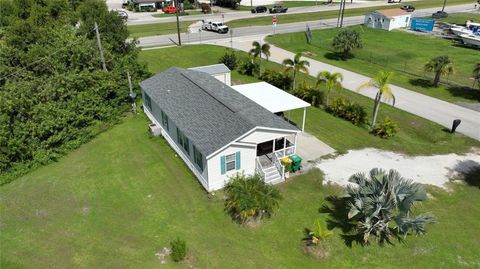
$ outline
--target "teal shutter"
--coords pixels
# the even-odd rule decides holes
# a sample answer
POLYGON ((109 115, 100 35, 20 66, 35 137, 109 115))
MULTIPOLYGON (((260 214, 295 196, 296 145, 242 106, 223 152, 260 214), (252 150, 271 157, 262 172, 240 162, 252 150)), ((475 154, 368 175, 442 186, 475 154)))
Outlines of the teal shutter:
POLYGON ((226 160, 225 156, 221 156, 221 173, 222 175, 226 173, 226 160))
POLYGON ((236 161, 235 163, 236 165, 235 169, 238 170, 240 169, 241 165, 240 151, 239 151, 235 153, 236 161))

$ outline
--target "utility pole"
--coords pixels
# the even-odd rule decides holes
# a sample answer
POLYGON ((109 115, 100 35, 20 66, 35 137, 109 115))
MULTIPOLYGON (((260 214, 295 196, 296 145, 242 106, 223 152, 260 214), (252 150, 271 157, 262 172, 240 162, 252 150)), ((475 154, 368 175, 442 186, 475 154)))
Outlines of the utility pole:
POLYGON ((181 39, 180 30, 179 13, 179 4, 178 0, 175 1, 176 15, 176 19, 177 31, 178 41, 178 45, 181 46, 181 39))
POLYGON ((132 111, 135 115, 136 113, 136 102, 135 97, 136 99, 136 94, 133 90, 132 86, 131 77, 129 71, 127 71, 127 77, 129 86, 129 90, 130 94, 129 95, 131 99, 132 105, 132 111))
POLYGON ((442 8, 442 13, 444 11, 446 3, 446 0, 444 0, 444 2, 442 8))
POLYGON ((232 50, 233 48, 233 29, 230 29, 230 44, 232 50))
POLYGON ((344 15, 346 3, 346 0, 343 0, 343 6, 341 15, 340 28, 344 27, 343 26, 344 15))
POLYGON ((105 60, 101 43, 100 35, 99 33, 98 26, 97 22, 94 23, 97 40, 97 44, 100 52, 100 55, 102 63, 103 69, 104 71, 108 72, 108 69, 107 71, 105 60))

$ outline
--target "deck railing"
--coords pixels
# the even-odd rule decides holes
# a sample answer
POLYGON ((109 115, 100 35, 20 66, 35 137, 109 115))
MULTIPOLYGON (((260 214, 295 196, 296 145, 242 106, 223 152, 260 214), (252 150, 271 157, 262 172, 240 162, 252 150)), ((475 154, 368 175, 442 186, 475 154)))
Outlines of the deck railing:
POLYGON ((278 158, 276 153, 274 154, 273 155, 273 162, 278 171, 280 175, 282 180, 285 179, 285 169, 284 165, 280 162, 280 158, 278 158))
POLYGON ((261 164, 260 161, 259 157, 256 157, 255 167, 256 173, 260 175, 261 177, 261 178, 265 179, 265 173, 261 164))
POLYGON ((275 151, 275 155, 279 158, 287 157, 292 155, 295 154, 295 145, 292 145, 292 146, 282 149, 275 151))

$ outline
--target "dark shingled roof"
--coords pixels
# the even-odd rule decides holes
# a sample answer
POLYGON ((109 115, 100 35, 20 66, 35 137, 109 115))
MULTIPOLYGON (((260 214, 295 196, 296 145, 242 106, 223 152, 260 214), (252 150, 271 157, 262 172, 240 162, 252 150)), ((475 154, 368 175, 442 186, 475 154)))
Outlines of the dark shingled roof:
POLYGON ((171 68, 166 71, 158 74, 140 83, 142 90, 148 94, 153 102, 155 102, 202 153, 207 156, 231 142, 255 127, 264 127, 297 131, 299 129, 259 105, 220 81, 206 73, 178 68, 171 68))

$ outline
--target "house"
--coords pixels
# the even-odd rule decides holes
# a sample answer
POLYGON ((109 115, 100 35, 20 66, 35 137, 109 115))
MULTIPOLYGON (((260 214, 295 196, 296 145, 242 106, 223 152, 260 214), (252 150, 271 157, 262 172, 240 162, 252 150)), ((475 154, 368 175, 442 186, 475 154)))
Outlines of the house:
POLYGON ((372 28, 388 30, 389 31, 396 29, 403 28, 408 26, 410 22, 411 16, 408 12, 401 9, 386 9, 384 10, 378 10, 370 12, 365 15, 364 25, 372 28))
POLYGON ((174 5, 174 4, 173 0, 128 0, 133 3, 135 7, 137 7, 141 10, 146 10, 150 8, 153 9, 160 9, 165 6, 174 5))
MULTIPOLYGON (((171 68, 140 83, 144 104, 144 111, 151 121, 160 128, 160 132, 192 171, 206 190, 211 191, 223 188, 231 176, 237 173, 253 174, 259 173, 265 181, 272 184, 285 181, 284 169, 279 158, 296 154, 296 145, 297 135, 302 131, 284 119, 265 108, 266 104, 261 105, 233 88, 207 73, 195 70, 176 68, 171 68)), ((299 104, 298 98, 288 94, 281 97, 280 101, 285 103, 277 107, 275 111, 279 108, 289 110, 301 107, 305 108, 310 105, 304 102, 299 104)), ((274 96, 269 98, 270 103, 274 96)))
POLYGON ((222 64, 216 64, 212 65, 198 67, 192 68, 189 69, 192 70, 203 72, 208 74, 219 80, 225 84, 229 86, 231 86, 231 72, 230 70, 226 65, 222 64))

